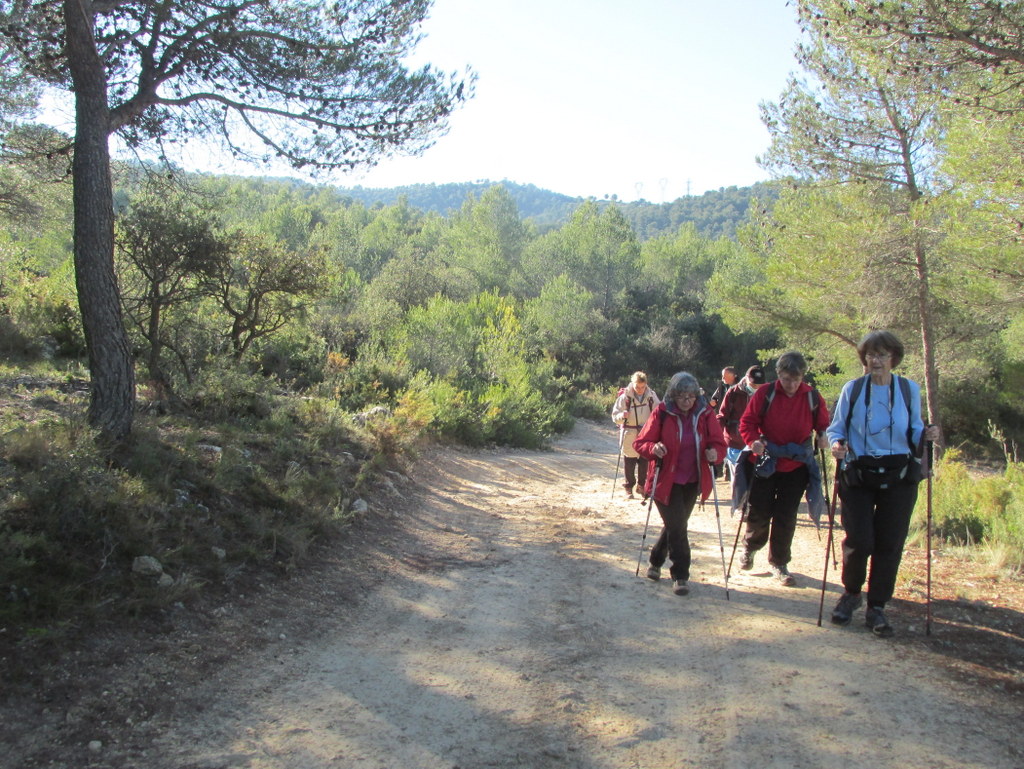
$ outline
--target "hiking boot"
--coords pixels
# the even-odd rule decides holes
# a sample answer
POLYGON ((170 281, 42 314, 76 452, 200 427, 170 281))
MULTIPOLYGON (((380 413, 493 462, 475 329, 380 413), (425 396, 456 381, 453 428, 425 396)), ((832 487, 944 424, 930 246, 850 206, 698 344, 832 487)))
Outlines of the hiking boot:
POLYGON ((773 575, 783 586, 794 586, 797 582, 785 565, 777 566, 773 564, 770 567, 773 575))
POLYGON ((673 582, 673 590, 674 594, 679 596, 686 595, 690 592, 686 580, 677 580, 673 582))
POLYGON ((646 572, 646 578, 656 581, 660 580, 661 572, 661 567, 650 565, 646 572))
POLYGON ((748 550, 744 550, 741 555, 739 565, 739 569, 743 571, 749 571, 753 568, 754 560, 754 554, 748 550))
POLYGON ((878 637, 888 637, 892 636, 894 632, 886 617, 882 607, 869 607, 865 611, 865 625, 869 629, 878 637))
POLYGON ((862 600, 862 593, 853 594, 845 591, 838 601, 831 615, 831 623, 843 626, 847 625, 851 622, 853 613, 861 606, 862 600))
POLYGON ((625 494, 625 498, 628 499, 635 499, 635 497, 632 491, 633 490, 626 490, 625 494))

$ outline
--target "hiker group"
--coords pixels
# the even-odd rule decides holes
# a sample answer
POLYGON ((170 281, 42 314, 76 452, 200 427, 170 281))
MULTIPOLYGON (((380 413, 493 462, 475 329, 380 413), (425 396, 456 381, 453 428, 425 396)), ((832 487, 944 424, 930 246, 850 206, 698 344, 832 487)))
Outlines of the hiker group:
POLYGON ((620 458, 624 460, 623 486, 627 499, 640 499, 657 509, 664 525, 650 552, 646 576, 657 582, 667 561, 675 594, 687 595, 691 561, 687 524, 695 505, 714 495, 726 592, 733 559, 726 565, 715 479, 724 470, 731 482, 731 511, 740 518, 732 555, 739 549, 739 571, 752 571, 758 552, 767 547, 767 564, 774 579, 786 587, 798 584, 789 569, 799 505, 804 498, 816 525, 828 514, 830 550, 837 498, 841 503, 843 592, 830 615, 833 623, 846 626, 866 599, 865 624, 878 637, 894 633, 884 611, 892 595, 920 483, 928 471, 922 464, 925 446, 939 439, 937 427, 924 425, 919 384, 892 372, 904 358, 904 345, 889 331, 873 331, 862 339, 856 348, 865 374, 844 384, 833 414, 817 390, 804 380, 808 365, 802 353, 790 351, 777 358, 774 381, 768 382, 761 366, 751 366, 737 382, 737 370, 727 366, 717 389, 707 398, 695 377, 685 371, 673 375, 660 401, 643 372, 636 372, 618 395, 611 414, 619 428, 620 458), (835 460, 835 487, 829 507, 827 450, 835 460))

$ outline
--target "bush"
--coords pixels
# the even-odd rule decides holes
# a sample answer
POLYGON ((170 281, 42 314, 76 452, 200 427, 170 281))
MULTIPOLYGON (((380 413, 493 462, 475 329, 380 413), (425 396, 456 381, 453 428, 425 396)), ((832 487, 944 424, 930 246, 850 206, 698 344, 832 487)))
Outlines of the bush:
POLYGON ((617 397, 619 388, 613 385, 603 388, 593 389, 580 392, 571 392, 574 396, 572 402, 572 412, 574 416, 595 421, 610 421, 612 407, 617 397))
POLYGON ((433 413, 433 406, 428 395, 421 389, 412 387, 403 391, 399 395, 393 412, 387 415, 368 419, 365 425, 365 430, 372 438, 371 444, 377 453, 390 460, 413 452, 431 421, 433 413))
MULTIPOLYGON (((933 532, 942 539, 953 544, 972 546, 977 545, 996 546, 1016 554, 1006 565, 1016 570, 1024 569, 1024 463, 1009 463, 1002 475, 976 477, 960 459, 957 451, 951 449, 937 466, 933 481, 932 508, 933 532)), ((914 526, 920 533, 926 526, 926 496, 922 485, 914 518, 914 526)))
POLYGON ((409 384, 411 375, 404 361, 390 358, 383 352, 364 349, 356 360, 350 361, 336 354, 329 354, 325 363, 325 378, 317 391, 334 399, 343 410, 353 412, 362 411, 373 405, 394 405, 397 394, 409 384))
POLYGON ((247 372, 229 360, 222 363, 211 363, 202 369, 194 382, 181 393, 182 400, 186 402, 197 412, 214 421, 230 420, 255 417, 261 419, 270 416, 275 407, 275 381, 258 374, 247 372))
MULTIPOLYGON (((81 623, 102 604, 105 615, 137 614, 181 600, 199 586, 237 578, 245 571, 291 569, 301 564, 316 544, 328 540, 349 520, 362 465, 370 459, 373 446, 352 429, 349 417, 329 400, 278 396, 266 418, 236 419, 240 393, 264 380, 221 371, 226 393, 217 397, 202 392, 196 396, 202 410, 158 416, 145 412, 138 415, 131 440, 108 453, 100 449, 83 419, 86 405, 81 393, 53 390, 5 413, 0 438, 0 574, 5 600, 0 601, 0 624, 9 628, 13 638, 30 626, 51 634, 63 623, 81 623), (158 587, 155 577, 133 574, 133 559, 144 554, 156 558, 174 583, 158 587), (225 425, 209 420, 210 411, 226 415, 225 425), (78 416, 53 418, 50 413, 63 410, 78 416)), ((214 380, 206 379, 203 386, 216 390, 214 380)), ((413 433, 405 422, 401 434, 413 433)))

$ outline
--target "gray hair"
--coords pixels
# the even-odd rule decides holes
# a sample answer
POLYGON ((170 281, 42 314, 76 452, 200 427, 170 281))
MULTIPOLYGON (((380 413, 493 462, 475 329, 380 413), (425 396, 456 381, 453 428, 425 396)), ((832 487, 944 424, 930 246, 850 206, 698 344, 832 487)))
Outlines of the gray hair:
POLYGON ((699 397, 702 393, 702 389, 695 377, 687 372, 678 372, 672 376, 667 388, 664 400, 671 402, 676 396, 691 393, 699 397))

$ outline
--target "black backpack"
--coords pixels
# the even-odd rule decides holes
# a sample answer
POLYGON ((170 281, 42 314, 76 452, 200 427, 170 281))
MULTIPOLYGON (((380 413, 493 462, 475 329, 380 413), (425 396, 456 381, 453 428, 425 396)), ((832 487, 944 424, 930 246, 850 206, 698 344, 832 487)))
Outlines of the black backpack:
MULTIPOLYGON (((903 377, 893 374, 893 378, 897 382, 901 392, 902 398, 908 413, 907 444, 914 452, 911 406, 911 397, 909 381, 903 377)), ((870 375, 866 375, 856 380, 851 391, 848 411, 845 422, 845 434, 849 440, 849 433, 852 417, 853 407, 866 385, 870 380, 870 375)), ((870 404, 870 386, 867 390, 865 405, 866 409, 870 404)), ((892 388, 890 396, 894 398, 895 388, 892 388)))

